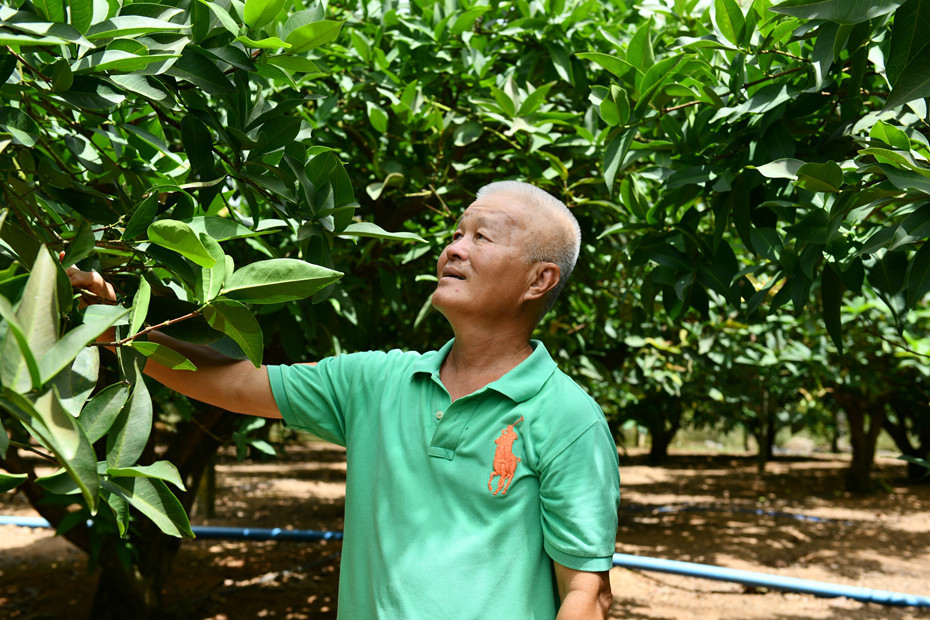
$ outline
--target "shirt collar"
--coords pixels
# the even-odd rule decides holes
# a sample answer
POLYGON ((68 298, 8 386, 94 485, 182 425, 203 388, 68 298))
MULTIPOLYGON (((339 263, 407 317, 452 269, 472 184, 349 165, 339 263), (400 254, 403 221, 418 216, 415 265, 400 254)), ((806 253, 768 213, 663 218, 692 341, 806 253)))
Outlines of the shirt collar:
MULTIPOLYGON (((492 389, 516 402, 525 401, 537 393, 556 369, 556 365, 543 344, 537 340, 530 341, 533 352, 522 362, 499 379, 489 384, 486 389, 492 389)), ((412 366, 412 374, 424 373, 430 375, 434 381, 439 382, 439 371, 442 363, 451 350, 454 342, 454 337, 437 351, 427 353, 420 356, 412 366)))

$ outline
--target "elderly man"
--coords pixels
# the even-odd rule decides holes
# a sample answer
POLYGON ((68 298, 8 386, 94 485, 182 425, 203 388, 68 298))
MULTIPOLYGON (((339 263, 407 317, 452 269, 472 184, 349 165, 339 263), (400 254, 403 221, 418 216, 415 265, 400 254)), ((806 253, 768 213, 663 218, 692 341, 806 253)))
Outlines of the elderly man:
MULTIPOLYGON (((433 306, 448 319, 455 337, 439 350, 420 354, 400 351, 355 353, 327 359, 313 365, 254 367, 248 362, 228 360, 208 349, 154 334, 152 339, 177 349, 197 364, 198 372, 174 371, 149 362, 145 373, 183 394, 233 411, 283 420, 287 425, 307 430, 347 448, 348 465, 345 534, 338 610, 341 618, 387 619, 452 618, 456 619, 605 618, 612 599, 608 577, 616 536, 619 487, 617 451, 600 408, 569 378, 559 371, 543 345, 529 336, 554 301, 576 263, 580 245, 580 227, 564 204, 537 187, 517 182, 502 182, 483 187, 461 217, 451 241, 439 257, 433 306)), ((72 270, 72 283, 106 296, 106 284, 98 275, 72 270)))

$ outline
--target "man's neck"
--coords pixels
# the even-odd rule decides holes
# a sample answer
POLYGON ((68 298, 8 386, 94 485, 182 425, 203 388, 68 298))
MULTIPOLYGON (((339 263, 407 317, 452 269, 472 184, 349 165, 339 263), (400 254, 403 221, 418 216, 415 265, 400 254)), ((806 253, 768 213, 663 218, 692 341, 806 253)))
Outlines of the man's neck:
POLYGON ((524 361, 533 351, 529 341, 529 335, 523 329, 510 332, 497 331, 491 335, 488 331, 473 333, 455 331, 455 341, 440 370, 440 378, 450 395, 453 401, 476 391, 498 379, 524 361))

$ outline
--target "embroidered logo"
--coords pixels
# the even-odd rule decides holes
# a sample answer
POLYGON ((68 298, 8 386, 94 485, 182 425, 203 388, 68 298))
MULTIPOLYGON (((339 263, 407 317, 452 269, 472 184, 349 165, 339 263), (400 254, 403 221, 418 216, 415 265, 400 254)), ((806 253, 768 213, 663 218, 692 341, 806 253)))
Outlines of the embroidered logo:
POLYGON ((488 489, 494 495, 500 494, 505 495, 514 476, 517 466, 522 460, 513 454, 512 447, 518 436, 513 428, 525 419, 521 416, 518 421, 506 427, 494 442, 497 446, 493 462, 493 470, 488 482, 488 489), (491 487, 495 476, 499 477, 496 491, 491 487))

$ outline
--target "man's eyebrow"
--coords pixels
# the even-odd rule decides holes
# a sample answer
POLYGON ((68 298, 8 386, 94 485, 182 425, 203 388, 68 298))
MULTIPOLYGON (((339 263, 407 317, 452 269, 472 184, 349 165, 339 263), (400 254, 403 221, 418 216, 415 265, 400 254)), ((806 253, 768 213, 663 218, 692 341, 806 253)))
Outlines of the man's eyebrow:
MULTIPOLYGON (((466 218, 474 220, 477 226, 483 226, 494 227, 495 223, 502 224, 502 218, 500 214, 495 217, 488 217, 487 215, 481 214, 473 215, 465 212, 456 224, 456 228, 460 227, 466 218)), ((508 216, 504 216, 505 221, 509 221, 513 219, 508 216)))

